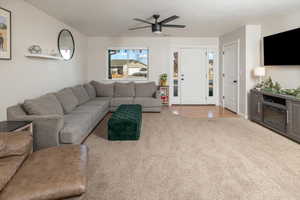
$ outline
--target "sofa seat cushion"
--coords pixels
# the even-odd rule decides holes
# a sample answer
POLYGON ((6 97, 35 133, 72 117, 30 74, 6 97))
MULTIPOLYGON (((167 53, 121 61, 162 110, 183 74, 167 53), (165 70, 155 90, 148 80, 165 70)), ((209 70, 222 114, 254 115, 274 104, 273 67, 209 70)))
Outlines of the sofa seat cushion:
POLYGON ((94 87, 95 86, 93 86, 89 83, 85 84, 83 86, 87 92, 91 100, 92 99, 96 97, 96 91, 94 87))
POLYGON ((78 99, 75 97, 74 93, 73 93, 71 88, 66 88, 56 93, 56 96, 59 101, 61 104, 63 108, 65 114, 67 114, 74 110, 79 103, 78 99))
POLYGON ((96 102, 99 104, 92 104, 89 102, 85 104, 80 106, 74 110, 71 114, 76 114, 83 113, 90 114, 92 122, 93 125, 97 120, 97 122, 101 119, 101 115, 103 115, 103 113, 108 111, 109 110, 109 106, 108 101, 102 101, 100 102, 96 102))
POLYGON ((157 88, 156 84, 154 83, 156 82, 148 82, 146 83, 136 83, 135 86, 135 96, 138 97, 153 97, 155 95, 157 88))
POLYGON ((97 97, 91 100, 85 104, 83 105, 105 105, 109 107, 110 105, 110 103, 112 99, 112 97, 97 97))
POLYGON ((123 104, 133 104, 133 99, 135 98, 131 97, 116 97, 112 99, 111 102, 111 106, 113 107, 117 107, 123 104))
POLYGON ((134 82, 125 83, 121 83, 117 82, 115 84, 115 88, 114 97, 134 97, 135 95, 135 86, 134 82))
POLYGON ((73 111, 72 113, 81 112, 85 112, 89 113, 93 112, 93 109, 98 112, 101 112, 108 109, 109 107, 109 101, 89 101, 91 102, 87 102, 87 103, 82 105, 73 111))
POLYGON ((86 112, 79 112, 74 111, 74 112, 64 116, 64 126, 60 132, 60 142, 66 144, 78 144, 82 141, 81 139, 87 135, 88 135, 92 125, 94 116, 96 111, 94 113, 86 112))
POLYGON ((143 108, 154 107, 160 107, 161 105, 161 100, 159 98, 145 97, 136 97, 134 100, 134 104, 138 104, 142 105, 143 108))
POLYGON ((77 99, 78 99, 79 105, 83 104, 88 101, 90 100, 90 98, 87 92, 82 85, 80 85, 73 87, 72 90, 77 99))
POLYGON ((50 115, 54 114, 63 115, 63 109, 60 103, 56 97, 52 94, 47 94, 38 98, 29 100, 25 100, 23 105, 25 110, 26 110, 29 115, 50 115))
POLYGON ((58 199, 64 199, 70 197, 78 196, 85 193, 87 185, 87 156, 88 150, 85 145, 65 145, 58 147, 54 147, 35 152, 28 158, 21 168, 7 185, 0 195, 0 199, 19 200, 35 200, 39 199, 43 200, 58 199))

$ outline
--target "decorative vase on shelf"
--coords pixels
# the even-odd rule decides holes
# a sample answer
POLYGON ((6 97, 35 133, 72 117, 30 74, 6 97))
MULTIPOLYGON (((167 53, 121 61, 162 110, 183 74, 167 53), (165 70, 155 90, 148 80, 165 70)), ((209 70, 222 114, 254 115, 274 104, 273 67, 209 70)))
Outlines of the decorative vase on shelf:
POLYGON ((167 74, 165 73, 163 74, 161 74, 160 77, 160 85, 163 86, 167 86, 167 74))
POLYGON ((167 81, 165 80, 161 80, 160 83, 161 86, 167 86, 167 81))
POLYGON ((34 54, 41 54, 42 52, 42 48, 38 45, 33 45, 28 48, 29 53, 34 54))

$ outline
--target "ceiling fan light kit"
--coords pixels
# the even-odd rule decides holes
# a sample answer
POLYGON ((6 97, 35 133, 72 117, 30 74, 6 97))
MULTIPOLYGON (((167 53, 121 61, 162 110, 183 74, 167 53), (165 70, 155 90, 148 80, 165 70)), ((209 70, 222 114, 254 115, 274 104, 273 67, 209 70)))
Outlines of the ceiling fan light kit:
POLYGON ((162 32, 162 26, 158 24, 152 24, 152 32, 156 34, 161 34, 162 32))
POLYGON ((155 20, 155 22, 154 23, 141 19, 138 18, 134 18, 134 20, 140 22, 148 24, 147 26, 146 26, 131 28, 128 30, 137 30, 141 29, 150 28, 152 29, 152 33, 156 34, 160 34, 162 33, 162 29, 163 27, 172 28, 183 28, 187 27, 185 25, 181 25, 167 24, 168 23, 175 20, 179 18, 180 17, 175 15, 158 22, 160 15, 154 14, 153 17, 155 20))

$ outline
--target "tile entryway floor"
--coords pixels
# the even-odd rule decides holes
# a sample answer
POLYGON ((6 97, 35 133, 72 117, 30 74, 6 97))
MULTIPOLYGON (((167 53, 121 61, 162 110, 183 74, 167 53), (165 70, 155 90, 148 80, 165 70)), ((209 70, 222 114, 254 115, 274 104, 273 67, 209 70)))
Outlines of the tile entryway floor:
POLYGON ((167 109, 171 111, 173 115, 178 115, 186 117, 197 118, 226 118, 239 117, 238 115, 230 111, 223 107, 217 106, 171 106, 169 107, 164 107, 164 109, 167 109))

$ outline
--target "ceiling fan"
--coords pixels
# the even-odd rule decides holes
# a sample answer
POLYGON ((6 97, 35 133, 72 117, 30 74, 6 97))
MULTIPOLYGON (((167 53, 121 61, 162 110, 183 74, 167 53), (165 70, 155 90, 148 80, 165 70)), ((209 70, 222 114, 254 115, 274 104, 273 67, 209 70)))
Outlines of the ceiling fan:
POLYGON ((180 25, 168 24, 168 23, 179 18, 179 16, 174 15, 159 22, 158 20, 160 16, 161 15, 156 14, 152 16, 154 18, 155 22, 153 23, 142 19, 136 18, 133 19, 133 20, 144 23, 148 24, 147 26, 143 26, 139 27, 131 28, 128 30, 136 30, 140 29, 151 28, 153 33, 157 34, 161 34, 162 33, 162 29, 163 27, 170 28, 183 28, 187 27, 184 25, 180 25))

